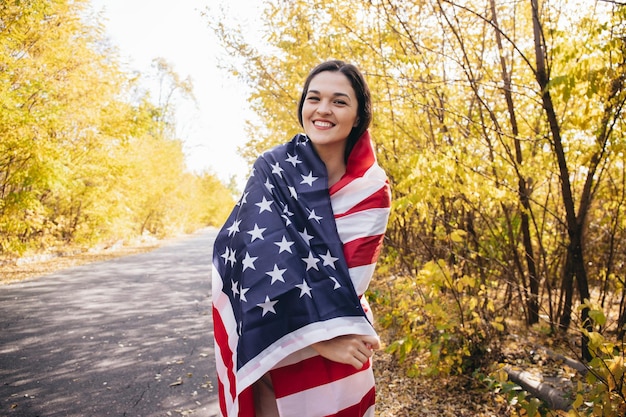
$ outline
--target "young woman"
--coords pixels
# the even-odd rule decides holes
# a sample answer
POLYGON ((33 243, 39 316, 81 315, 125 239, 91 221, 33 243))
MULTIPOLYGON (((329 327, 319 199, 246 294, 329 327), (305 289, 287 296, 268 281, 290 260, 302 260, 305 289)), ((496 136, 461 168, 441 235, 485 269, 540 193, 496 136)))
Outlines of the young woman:
POLYGON ((332 416, 353 417, 374 416, 375 394, 371 358, 379 343, 364 294, 374 271, 389 216, 390 192, 386 175, 377 164, 368 130, 372 118, 370 92, 362 74, 355 66, 334 60, 322 63, 312 70, 305 82, 298 108, 299 121, 305 133, 259 156, 240 200, 216 238, 213 255, 213 317, 220 404, 222 416, 259 417, 291 416, 314 417, 332 416))

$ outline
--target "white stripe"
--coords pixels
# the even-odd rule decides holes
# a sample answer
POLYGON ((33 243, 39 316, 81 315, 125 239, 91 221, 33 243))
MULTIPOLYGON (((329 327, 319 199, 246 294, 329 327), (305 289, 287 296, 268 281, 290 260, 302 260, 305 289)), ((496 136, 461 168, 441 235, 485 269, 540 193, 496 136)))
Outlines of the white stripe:
POLYGON ((277 400, 278 407, 281 415, 288 416, 296 416, 305 415, 308 417, 322 417, 330 415, 361 402, 362 398, 374 387, 374 378, 372 369, 370 368, 334 382, 306 390, 281 398, 277 400))
POLYGON ((227 368, 221 358, 221 352, 218 345, 215 344, 216 370, 219 381, 223 384, 226 410, 229 410, 233 409, 233 400, 230 395, 230 381, 229 383, 227 368))
POLYGON ((336 219, 337 228, 340 238, 344 245, 356 239, 364 237, 374 236, 382 234, 386 231, 387 222, 390 212, 390 208, 378 208, 376 209, 370 209, 345 216, 336 219))
POLYGON ((335 193, 331 197, 331 204, 335 215, 339 215, 348 211, 358 203, 364 200, 381 189, 386 183, 387 178, 385 172, 377 165, 370 167, 363 177, 355 179, 347 185, 335 193))
POLYGON ((245 388, 252 384, 288 356, 314 343, 347 334, 356 334, 378 336, 366 317, 338 317, 333 319, 310 324, 286 335, 278 340, 256 356, 253 361, 248 361, 237 373, 237 392, 241 393, 245 388))
POLYGON ((349 269, 349 273, 357 294, 360 295, 364 294, 367 289, 375 270, 376 263, 372 263, 372 264, 355 267, 349 269))

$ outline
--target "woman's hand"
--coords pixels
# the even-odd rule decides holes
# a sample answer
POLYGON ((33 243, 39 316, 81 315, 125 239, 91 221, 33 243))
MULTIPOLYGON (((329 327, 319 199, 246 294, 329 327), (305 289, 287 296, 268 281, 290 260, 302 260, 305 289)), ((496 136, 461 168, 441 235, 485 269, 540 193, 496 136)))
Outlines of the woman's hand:
POLYGON ((380 342, 378 338, 373 336, 359 335, 342 335, 329 340, 319 342, 312 345, 313 349, 324 358, 337 362, 351 365, 360 370, 363 366, 373 354, 373 349, 380 349, 380 342))

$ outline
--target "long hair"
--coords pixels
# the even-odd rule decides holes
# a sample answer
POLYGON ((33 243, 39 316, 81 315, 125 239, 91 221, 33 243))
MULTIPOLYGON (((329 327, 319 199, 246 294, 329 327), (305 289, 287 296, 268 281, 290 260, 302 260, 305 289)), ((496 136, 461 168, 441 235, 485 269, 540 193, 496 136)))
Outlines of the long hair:
POLYGON ((298 106, 298 119, 301 126, 303 127, 302 110, 307 93, 312 79, 318 74, 325 71, 336 72, 340 72, 346 76, 355 92, 358 104, 357 115, 357 125, 353 127, 347 139, 346 150, 344 157, 346 161, 356 142, 368 128, 372 119, 372 113, 371 96, 369 88, 362 74, 357 67, 340 60, 332 60, 321 63, 310 72, 305 81, 298 106))

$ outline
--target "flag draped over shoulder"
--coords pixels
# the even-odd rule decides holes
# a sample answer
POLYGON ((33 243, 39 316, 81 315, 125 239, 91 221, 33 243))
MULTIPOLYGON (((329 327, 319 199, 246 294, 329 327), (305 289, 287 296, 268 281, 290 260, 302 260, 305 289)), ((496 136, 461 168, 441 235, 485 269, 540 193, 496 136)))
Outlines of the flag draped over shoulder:
POLYGON ((324 397, 337 381, 349 382, 358 371, 350 366, 331 362, 311 353, 310 344, 347 334, 376 335, 370 321, 367 304, 362 299, 372 274, 380 249, 389 214, 390 196, 386 176, 376 162, 368 132, 357 141, 349 157, 345 176, 329 189, 325 167, 305 135, 297 135, 289 142, 264 153, 254 164, 252 174, 240 199, 216 239, 213 254, 212 285, 214 330, 221 413, 225 416, 254 416, 251 385, 271 370, 281 415, 287 415, 291 406, 303 416, 326 415, 364 416, 362 412, 348 413, 351 406, 373 410, 374 396, 373 377, 361 382, 354 399, 338 398, 343 404, 318 407, 313 403, 303 408, 312 395, 302 396, 302 392, 317 395, 322 402, 328 402, 324 397), (327 371, 320 374, 319 367, 328 367, 327 371), (294 381, 293 374, 302 376, 294 381))

